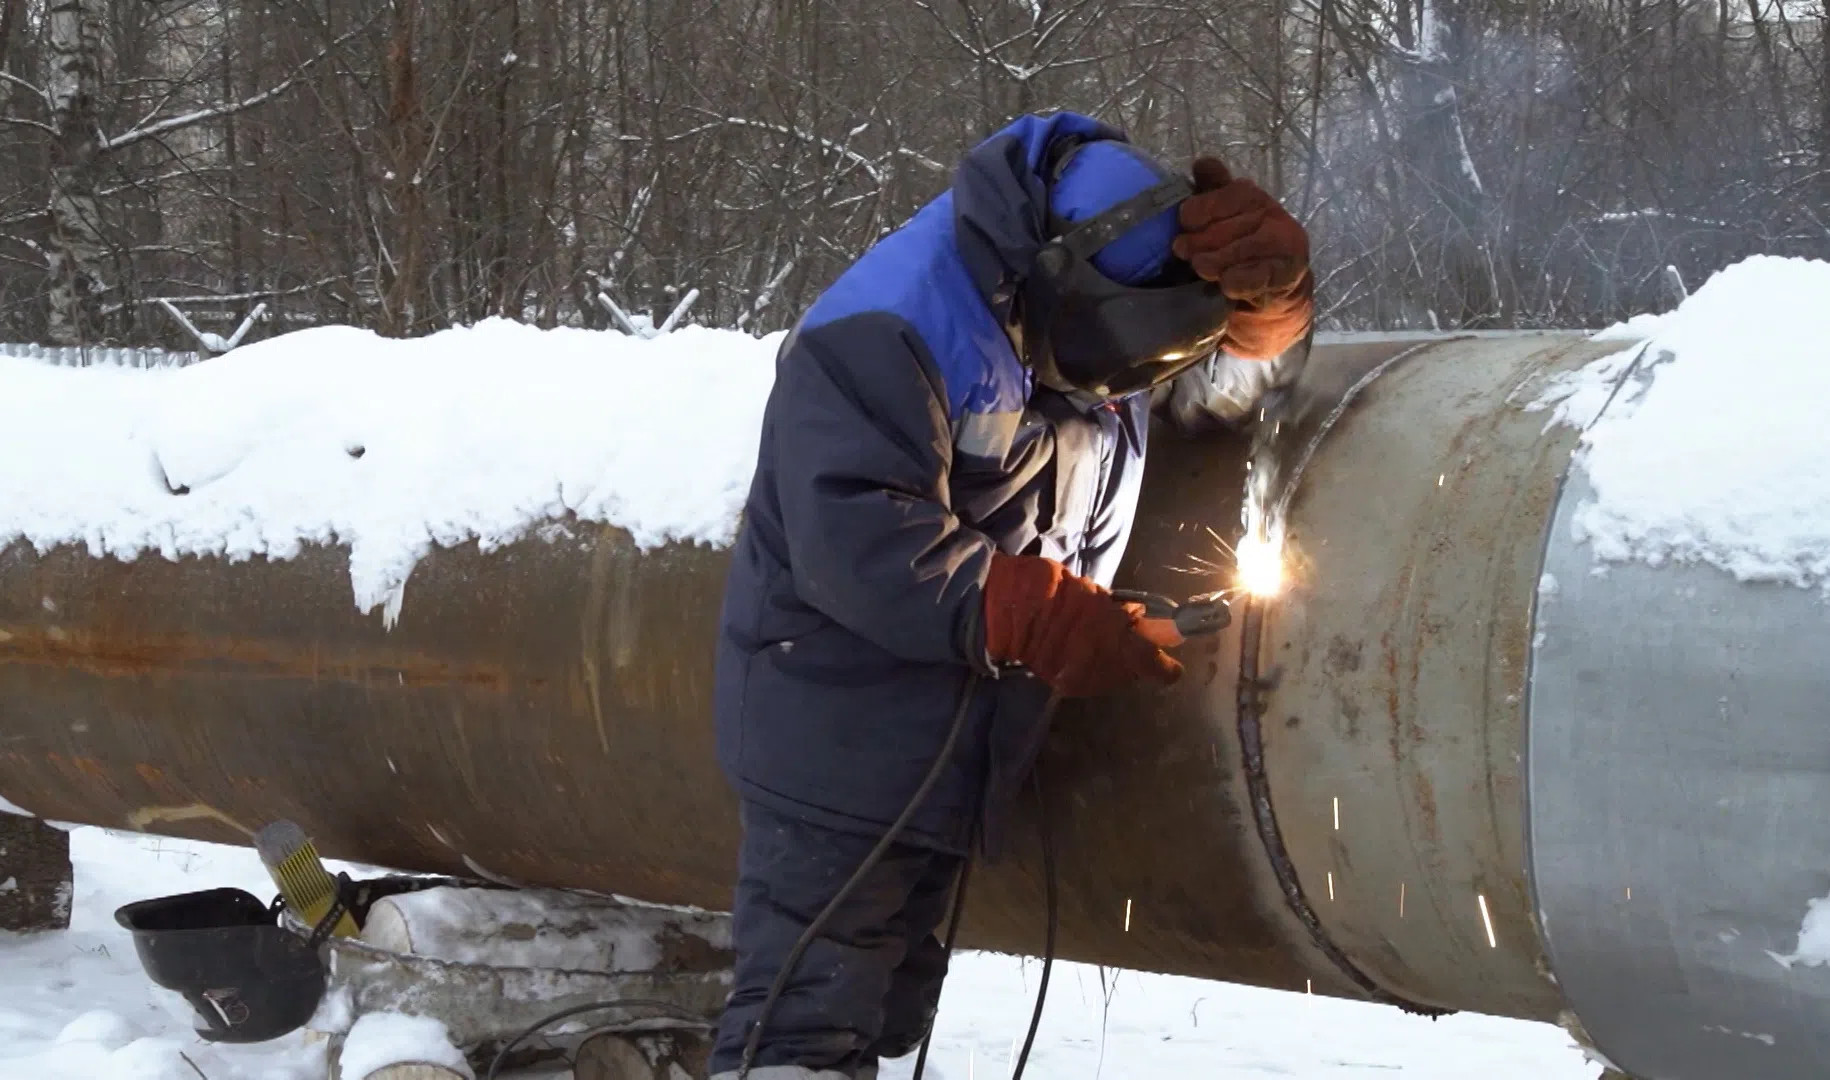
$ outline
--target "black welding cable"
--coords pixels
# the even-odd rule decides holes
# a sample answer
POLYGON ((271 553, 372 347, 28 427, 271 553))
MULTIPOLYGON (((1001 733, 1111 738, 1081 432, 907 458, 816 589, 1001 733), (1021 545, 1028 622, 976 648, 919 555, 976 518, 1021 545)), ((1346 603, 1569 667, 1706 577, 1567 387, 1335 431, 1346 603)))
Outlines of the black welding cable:
POLYGON ((1058 925, 1058 880, 1052 836, 1038 766, 1031 771, 1031 785, 1036 797, 1037 819, 1043 862, 1046 915, 1043 967, 1031 1019, 1024 1043, 1009 1080, 1021 1080, 1042 1019, 1055 954, 1058 925))
MULTIPOLYGON (((948 930, 943 945, 943 954, 945 962, 949 967, 955 948, 973 863, 969 848, 968 854, 962 862, 956 882, 949 920, 948 930)), ((911 1080, 922 1080, 934 1030, 935 1017, 930 1017, 928 1029, 921 1042, 912 1074, 911 1080)), ((975 822, 974 835, 978 831, 975 822)))
POLYGON ((613 1009, 644 1009, 658 1011, 700 1025, 704 1024, 706 1018, 675 1003, 653 999, 625 998, 593 1002, 562 1009, 540 1019, 504 1043, 492 1060, 485 1074, 485 1080, 496 1080, 501 1068, 514 1048, 537 1033, 554 1024, 573 1016, 588 1012, 613 1009))
POLYGON ((793 947, 766 994, 759 1014, 747 1037, 738 1072, 738 1080, 745 1080, 753 1067, 770 1016, 806 951, 845 902, 883 858, 905 830, 951 761, 956 747, 963 732, 980 676, 975 670, 968 675, 945 740, 927 773, 898 816, 852 874, 809 924, 793 947))

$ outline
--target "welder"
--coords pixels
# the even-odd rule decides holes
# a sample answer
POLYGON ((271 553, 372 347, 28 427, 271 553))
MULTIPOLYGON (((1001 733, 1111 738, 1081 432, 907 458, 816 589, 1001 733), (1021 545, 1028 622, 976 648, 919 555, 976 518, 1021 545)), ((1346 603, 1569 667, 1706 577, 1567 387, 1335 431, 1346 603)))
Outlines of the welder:
POLYGON ((734 905, 735 983, 718 1030, 711 1071, 718 1080, 844 1080, 875 1075, 878 1060, 912 1052, 932 1025, 948 957, 936 935, 962 864, 1029 763, 1021 759, 1053 697, 1082 697, 1178 677, 1176 630, 1108 592, 1135 513, 1152 398, 1234 419, 1306 353, 1314 290, 1304 229, 1272 196, 1208 156, 1179 173, 1088 116, 1024 116, 967 153, 949 189, 868 250, 817 298, 782 344, 724 604, 717 657, 716 716, 720 760, 740 795, 743 832, 734 905), (873 862, 866 859, 899 817, 906 822, 873 862), (866 871, 840 904, 833 899, 862 866, 866 871), (826 920, 792 957, 815 918, 826 920))

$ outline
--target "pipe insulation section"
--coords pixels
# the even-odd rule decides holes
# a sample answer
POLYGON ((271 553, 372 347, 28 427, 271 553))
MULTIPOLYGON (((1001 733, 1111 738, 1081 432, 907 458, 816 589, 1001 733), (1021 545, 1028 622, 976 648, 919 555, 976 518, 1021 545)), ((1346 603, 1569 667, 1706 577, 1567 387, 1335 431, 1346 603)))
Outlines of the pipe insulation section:
POLYGON ((1785 585, 1743 583, 1706 565, 1620 563, 1599 567, 1576 537, 1575 514, 1594 492, 1577 467, 1559 498, 1545 556, 1532 651, 1528 744, 1530 861, 1543 940, 1564 995, 1596 1044, 1621 1071, 1648 1080, 1822 1077, 1830 1060, 1830 972, 1820 955, 1796 960, 1807 911, 1830 892, 1830 620, 1822 593, 1785 585))
MULTIPOLYGON (((1824 999, 1722 942, 1797 925, 1800 898, 1825 885, 1822 751, 1803 746, 1824 625, 1804 594, 1739 586, 1701 571, 1636 567, 1592 577, 1563 520, 1580 481, 1563 484, 1578 433, 1529 408, 1552 378, 1617 349, 1568 334, 1356 339, 1317 346, 1285 441, 1300 477, 1289 503, 1290 586, 1215 638, 1188 644, 1181 684, 1063 708, 1042 758, 1061 876, 1059 953, 1067 959, 1442 1009, 1581 1023, 1603 1051, 1644 1080, 1803 1075, 1794 1065, 1825 1052, 1824 999), (1662 1039, 1673 1015, 1737 1033, 1662 1039), (1572 586, 1538 609, 1538 583, 1547 569, 1572 586)), ((568 537, 434 551, 414 569, 396 624, 354 610, 343 551, 316 547, 286 561, 95 559, 79 549, 0 548, 0 795, 45 817, 236 843, 275 818, 298 821, 328 855, 396 867, 593 890, 716 909, 727 907, 738 837, 734 802, 713 760, 712 650, 727 554, 698 546, 638 550, 619 529, 573 523, 568 537)), ((1184 596, 1228 583, 1217 541, 1238 536, 1248 450, 1237 436, 1186 439, 1158 435, 1121 584, 1184 596)), ((1042 947, 1043 888, 1033 818, 1018 817, 1007 857, 975 874, 965 945, 1032 954, 1042 947)))

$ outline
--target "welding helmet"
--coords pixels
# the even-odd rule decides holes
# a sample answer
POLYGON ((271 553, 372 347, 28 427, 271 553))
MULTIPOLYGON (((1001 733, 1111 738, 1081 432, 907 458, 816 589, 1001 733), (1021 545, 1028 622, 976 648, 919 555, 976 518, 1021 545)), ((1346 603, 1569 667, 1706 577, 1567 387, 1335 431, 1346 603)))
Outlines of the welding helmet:
POLYGON ((1043 163, 1049 198, 1046 220, 1048 236, 1018 294, 1018 325, 1025 358, 1039 383, 1057 391, 1109 401, 1153 388, 1214 354, 1223 336, 1230 307, 1216 284, 1202 280, 1169 251, 1177 230, 1176 207, 1194 191, 1189 180, 1171 174, 1132 145, 1114 140, 1062 140, 1043 163))
POLYGON ((313 1014, 326 988, 327 971, 317 949, 304 937, 279 926, 279 909, 238 888, 220 888, 130 903, 116 910, 116 922, 131 932, 142 967, 157 985, 181 993, 202 1022, 196 1031, 205 1040, 230 1043, 258 1042, 280 1037, 304 1025, 313 1014))
POLYGON ((269 904, 238 888, 217 888, 133 902, 116 909, 116 922, 131 933, 143 969, 155 984, 182 994, 201 1022, 196 1031, 205 1040, 228 1043, 263 1042, 289 1033, 309 1022, 325 993, 329 971, 324 947, 345 912, 361 927, 375 902, 388 896, 440 887, 481 888, 480 883, 445 877, 390 875, 357 882, 340 873, 337 879, 337 901, 314 928, 301 926, 287 911, 280 896, 269 904))

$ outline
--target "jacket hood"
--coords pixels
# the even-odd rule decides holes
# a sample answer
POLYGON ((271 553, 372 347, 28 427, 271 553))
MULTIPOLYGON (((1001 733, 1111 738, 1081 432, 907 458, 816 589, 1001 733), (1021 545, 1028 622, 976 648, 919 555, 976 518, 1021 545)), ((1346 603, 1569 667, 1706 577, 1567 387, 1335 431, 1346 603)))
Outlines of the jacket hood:
MULTIPOLYGON (((1116 129, 1080 114, 1061 112, 1046 116, 1024 115, 968 152, 958 166, 952 188, 956 239, 960 253, 981 294, 1002 320, 1007 316, 1011 299, 1047 239, 1048 190, 1042 174, 1051 147, 1060 140, 1076 139, 1094 144, 1070 161, 1057 186, 1055 211, 1069 221, 1084 220, 1166 178, 1161 168, 1116 129), (1095 148, 1101 140, 1113 145, 1095 148)), ((1172 210, 1162 218, 1143 223, 1103 249, 1094 264, 1114 279, 1135 284, 1162 268, 1175 230, 1172 210)))
MULTIPOLYGON (((1152 157, 1131 143, 1107 140, 1084 144, 1062 167, 1050 193, 1051 209, 1057 218, 1073 224, 1092 219, 1123 201, 1174 178, 1152 157)), ((1171 257, 1171 246, 1178 232, 1178 211, 1172 207, 1135 226, 1099 250, 1091 260, 1095 268, 1114 281, 1136 287, 1160 275, 1171 257)))

